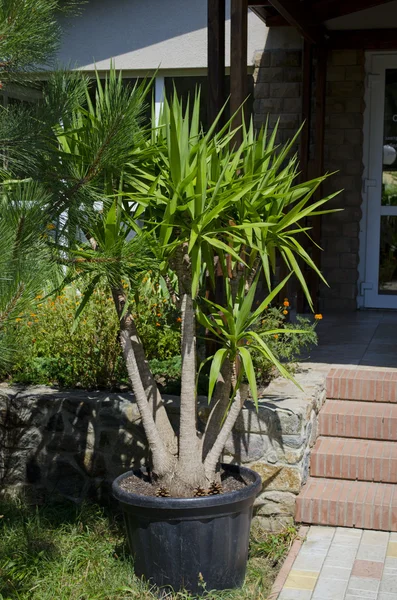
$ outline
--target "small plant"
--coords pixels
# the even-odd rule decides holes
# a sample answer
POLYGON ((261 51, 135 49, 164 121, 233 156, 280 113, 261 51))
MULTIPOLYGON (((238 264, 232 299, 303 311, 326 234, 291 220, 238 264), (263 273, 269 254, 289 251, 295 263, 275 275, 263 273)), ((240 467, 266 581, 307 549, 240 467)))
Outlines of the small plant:
POLYGON ((277 533, 271 533, 263 531, 260 527, 253 528, 250 545, 250 557, 255 558, 266 557, 273 566, 280 564, 290 550, 291 546, 297 535, 297 530, 295 526, 290 526, 277 533))
MULTIPOLYGON (((269 307, 256 327, 255 330, 262 339, 266 338, 267 343, 273 353, 281 363, 286 363, 290 372, 295 372, 294 362, 303 358, 303 353, 309 350, 317 344, 317 335, 315 331, 317 322, 305 317, 298 315, 295 323, 287 322, 288 312, 284 306, 280 308, 274 307, 269 307), (272 337, 267 335, 268 331, 278 329, 284 330, 284 334, 274 333, 272 337)), ((254 368, 258 385, 267 385, 278 373, 272 361, 259 352, 253 351, 252 356, 254 368)))

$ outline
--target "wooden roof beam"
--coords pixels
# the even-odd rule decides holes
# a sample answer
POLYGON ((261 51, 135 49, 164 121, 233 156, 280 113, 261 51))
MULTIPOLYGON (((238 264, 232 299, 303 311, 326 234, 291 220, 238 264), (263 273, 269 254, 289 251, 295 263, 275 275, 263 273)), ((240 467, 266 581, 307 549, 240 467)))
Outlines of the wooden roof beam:
POLYGON ((320 0, 313 5, 313 12, 319 22, 321 22, 350 14, 377 6, 391 2, 392 0, 320 0))
POLYGON ((326 30, 322 24, 314 17, 313 19, 312 12, 309 13, 306 7, 303 3, 296 0, 270 0, 271 4, 288 23, 296 28, 307 41, 311 43, 322 44, 327 39, 326 30))
POLYGON ((396 29, 370 29, 366 30, 351 30, 329 31, 330 36, 329 43, 330 48, 335 49, 350 49, 373 50, 397 50, 397 42, 396 29))
POLYGON ((267 21, 269 17, 269 14, 265 7, 259 6, 249 6, 249 7, 254 14, 267 24, 267 21))

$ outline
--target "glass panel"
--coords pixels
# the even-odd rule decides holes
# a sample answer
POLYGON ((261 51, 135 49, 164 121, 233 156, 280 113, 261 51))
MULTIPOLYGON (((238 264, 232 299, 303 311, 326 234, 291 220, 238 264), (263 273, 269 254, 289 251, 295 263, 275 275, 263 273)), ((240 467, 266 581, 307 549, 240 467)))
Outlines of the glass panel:
MULTIPOLYGON (((397 206, 397 69, 386 69, 383 150, 382 195, 382 206, 397 206)), ((381 215, 380 235, 379 278, 379 294, 397 295, 397 217, 390 215, 381 215)))
POLYGON ((379 275, 379 294, 397 294, 397 216, 381 216, 380 254, 379 275))
POLYGON ((383 160, 382 193, 382 206, 397 206, 397 69, 386 69, 385 100, 384 123, 383 160))

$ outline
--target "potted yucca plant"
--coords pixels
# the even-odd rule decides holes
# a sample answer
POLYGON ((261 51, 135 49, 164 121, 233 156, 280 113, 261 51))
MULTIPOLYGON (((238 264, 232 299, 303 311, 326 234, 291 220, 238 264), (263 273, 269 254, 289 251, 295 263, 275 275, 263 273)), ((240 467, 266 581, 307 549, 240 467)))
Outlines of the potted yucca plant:
MULTIPOLYGON (((200 96, 184 106, 175 93, 171 101, 165 100, 159 123, 146 131, 138 125, 145 92, 142 86, 128 90, 113 71, 104 85, 97 80, 96 102, 77 112, 68 130, 64 122, 57 132, 67 189, 62 191, 86 240, 73 238, 65 227, 63 253, 68 256, 69 278, 83 274, 91 278, 76 319, 98 283, 105 281, 111 292, 120 322, 120 342, 150 451, 150 464, 146 473, 125 473, 114 482, 112 491, 123 507, 136 572, 157 584, 199 593, 204 581, 207 589, 222 589, 240 586, 244 579, 253 502, 262 485, 259 476, 248 469, 220 464, 223 450, 244 403, 239 388, 244 377, 248 380, 253 398, 257 402, 256 379, 250 352, 262 352, 285 377, 291 377, 254 328, 264 311, 285 286, 290 275, 294 274, 310 298, 299 263, 303 261, 322 277, 299 241, 305 233, 304 219, 316 213, 328 199, 311 200, 323 178, 297 184, 298 167, 296 157, 288 157, 297 139, 278 149, 275 144, 276 131, 254 133, 253 126, 243 130, 243 143, 235 145, 230 122, 217 133, 215 124, 205 133, 199 123, 200 96), (129 304, 137 284, 149 269, 169 287, 180 308, 182 322, 181 345, 182 368, 179 425, 176 431, 171 425, 166 406, 150 370, 129 304), (209 369, 209 416, 204 426, 198 423, 196 382, 199 367, 195 340, 199 332, 213 339, 214 354, 206 359, 209 369), (283 260, 290 274, 275 287, 272 282, 277 260, 283 260), (260 278, 268 289, 258 303, 257 287, 260 278), (93 202, 100 203, 100 210, 93 210, 93 202)), ((284 335, 284 329, 268 331, 268 335, 284 335)))

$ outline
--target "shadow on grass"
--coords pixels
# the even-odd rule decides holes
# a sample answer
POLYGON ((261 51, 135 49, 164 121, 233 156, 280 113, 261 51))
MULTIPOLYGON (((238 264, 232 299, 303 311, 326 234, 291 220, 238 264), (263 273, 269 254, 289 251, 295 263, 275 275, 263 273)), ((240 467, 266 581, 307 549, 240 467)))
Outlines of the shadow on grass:
MULTIPOLYGON (((188 593, 161 592, 135 577, 132 562, 125 539, 123 521, 120 515, 106 508, 85 504, 78 506, 71 502, 54 503, 38 507, 29 506, 18 500, 0 500, 0 600, 94 600, 154 600, 160 598, 164 600, 194 600, 188 593)), ((279 534, 268 534, 255 525, 252 532, 247 578, 243 589, 218 592, 203 589, 203 598, 210 600, 265 600, 282 561, 288 550, 295 533, 292 528, 279 534)))

